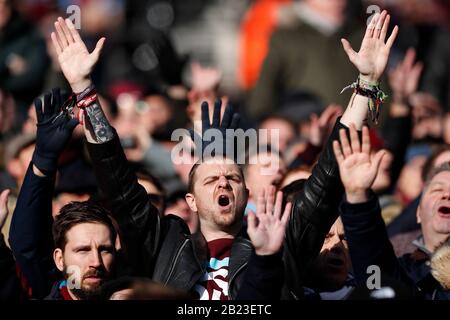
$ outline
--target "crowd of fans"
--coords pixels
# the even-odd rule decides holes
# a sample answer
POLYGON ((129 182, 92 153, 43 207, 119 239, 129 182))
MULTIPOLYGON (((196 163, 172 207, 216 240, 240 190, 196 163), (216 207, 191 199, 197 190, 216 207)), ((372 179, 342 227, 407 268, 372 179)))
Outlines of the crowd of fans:
POLYGON ((450 2, 443 0, 257 0, 253 1, 73 0, 0 0, 0 300, 52 299, 61 300, 140 299, 269 300, 418 299, 446 300, 450 299, 450 2), (255 145, 234 143, 227 133, 256 129, 259 137, 255 145), (180 141, 173 138, 173 131, 182 128, 191 133, 180 141), (208 141, 209 130, 219 133, 220 139, 208 141), (212 145, 224 147, 210 154, 212 145))

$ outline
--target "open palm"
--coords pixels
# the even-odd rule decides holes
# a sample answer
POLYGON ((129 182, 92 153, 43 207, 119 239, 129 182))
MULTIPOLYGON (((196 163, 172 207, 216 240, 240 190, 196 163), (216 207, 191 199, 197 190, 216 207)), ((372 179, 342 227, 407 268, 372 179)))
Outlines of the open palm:
POLYGON ((86 86, 93 68, 97 62, 102 48, 104 44, 105 38, 101 38, 97 43, 96 47, 92 53, 89 53, 77 30, 69 19, 64 20, 59 17, 55 24, 56 33, 52 32, 51 37, 58 56, 58 60, 65 77, 72 87, 72 89, 76 92, 82 91, 86 86))
POLYGON ((356 130, 354 126, 350 126, 350 136, 351 142, 349 143, 345 130, 340 130, 340 144, 336 141, 333 142, 333 147, 339 167, 341 179, 347 194, 352 193, 364 192, 370 188, 375 180, 382 158, 385 153, 382 149, 372 157, 370 153, 370 141, 368 127, 363 127, 362 140, 362 144, 361 144, 356 130))
POLYGON ((255 249, 256 254, 261 255, 272 255, 280 250, 284 240, 286 225, 290 215, 292 207, 292 203, 288 203, 283 210, 282 207, 282 192, 277 193, 276 202, 275 199, 275 187, 271 187, 266 191, 262 191, 257 200, 257 213, 250 212, 248 219, 248 234, 255 249))
POLYGON ((390 50, 398 32, 398 27, 396 26, 385 44, 386 36, 389 24, 390 17, 385 10, 380 14, 375 14, 367 27, 359 52, 355 52, 348 41, 344 39, 341 40, 345 51, 347 54, 350 60, 357 68, 365 80, 377 82, 386 68, 390 50))

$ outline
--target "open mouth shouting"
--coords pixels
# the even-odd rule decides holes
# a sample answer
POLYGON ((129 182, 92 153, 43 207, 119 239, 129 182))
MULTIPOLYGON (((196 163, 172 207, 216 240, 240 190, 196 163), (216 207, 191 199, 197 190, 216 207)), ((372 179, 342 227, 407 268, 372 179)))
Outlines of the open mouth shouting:
POLYGON ((231 208, 232 203, 230 195, 226 194, 220 194, 217 199, 217 203, 221 211, 229 211, 231 208))
POLYGON ((341 258, 335 257, 331 257, 333 258, 328 258, 327 261, 328 266, 333 268, 340 269, 344 267, 345 263, 345 261, 341 258))
POLYGON ((439 216, 445 218, 450 218, 450 206, 440 206, 438 209, 439 216))

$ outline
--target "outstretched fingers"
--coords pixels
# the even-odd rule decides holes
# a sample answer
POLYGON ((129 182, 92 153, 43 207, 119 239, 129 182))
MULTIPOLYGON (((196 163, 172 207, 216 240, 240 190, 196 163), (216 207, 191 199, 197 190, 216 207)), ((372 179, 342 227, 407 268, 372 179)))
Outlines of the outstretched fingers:
POLYGON ((398 32, 398 26, 395 26, 391 34, 386 43, 386 44, 389 50, 391 48, 397 36, 398 32))
POLYGON ((339 132, 340 140, 341 145, 344 156, 345 157, 347 157, 351 155, 352 154, 352 150, 348 140, 346 131, 345 129, 341 129, 339 132))
POLYGON ((369 130, 367 126, 364 126, 362 130, 362 153, 369 154, 370 154, 371 150, 371 146, 370 139, 369 130))
POLYGON ((73 43, 74 43, 74 39, 66 23, 66 20, 65 20, 60 17, 59 16, 58 20, 60 24, 62 30, 69 44, 69 45, 73 43))
POLYGON ((55 32, 52 32, 51 35, 52 42, 54 47, 57 54, 58 55, 60 55, 62 52, 62 45, 61 45, 55 32))
POLYGON ((91 56, 93 56, 95 60, 96 61, 97 61, 104 46, 104 44, 106 40, 106 38, 102 37, 103 38, 99 39, 97 43, 95 48, 91 54, 91 56))
POLYGON ((351 148, 354 154, 355 153, 360 153, 361 151, 361 147, 359 138, 358 133, 354 124, 352 123, 350 126, 350 130, 351 148))
POLYGON ((374 30, 378 21, 380 15, 379 13, 375 13, 377 14, 373 15, 366 29, 366 32, 364 38, 372 38, 374 33, 374 30))
POLYGON ((282 224, 285 225, 286 225, 292 212, 292 203, 290 202, 286 204, 283 215, 281 219, 282 224))
POLYGON ((344 162, 345 158, 341 150, 341 147, 338 141, 336 140, 334 140, 333 143, 333 150, 337 161, 339 165, 344 162))
POLYGON ((258 216, 266 213, 266 200, 265 191, 266 190, 262 189, 258 196, 257 200, 256 209, 256 213, 258 216))
POLYGON ((341 42, 343 46, 344 50, 352 63, 354 63, 356 58, 357 54, 353 49, 351 46, 351 45, 348 40, 347 40, 343 38, 342 37, 341 42))
POLYGON ((220 98, 215 99, 214 108, 212 123, 212 126, 215 128, 219 128, 220 124, 220 120, 221 112, 222 102, 220 98))
POLYGON ((37 122, 39 123, 43 121, 44 119, 44 117, 42 107, 42 102, 41 98, 36 98, 34 101, 35 110, 36 112, 37 122))
POLYGON ((66 19, 65 21, 69 31, 72 37, 75 42, 82 42, 82 40, 79 34, 74 25, 70 19, 66 19))
POLYGON ((64 49, 68 47, 69 43, 63 31, 60 23, 58 18, 58 20, 54 23, 55 28, 58 38, 59 43, 61 47, 61 50, 64 51, 64 49))
POLYGON ((277 191, 275 206, 273 214, 275 219, 280 220, 282 212, 283 198, 283 192, 279 191, 277 191))
POLYGON ((275 194, 275 190, 276 191, 274 186, 269 186, 271 187, 267 188, 266 195, 266 213, 269 215, 273 215, 274 213, 275 194))
POLYGON ((227 104, 223 115, 220 127, 223 129, 227 129, 230 125, 231 120, 234 113, 233 107, 229 104, 227 104))
POLYGON ((251 210, 250 210, 247 217, 247 223, 248 227, 247 230, 249 235, 251 235, 256 231, 257 225, 257 219, 255 213, 251 210))
POLYGON ((382 32, 382 28, 386 18, 387 12, 386 10, 383 10, 378 19, 373 33, 373 38, 377 39, 381 37, 380 36, 382 32))
POLYGON ((380 40, 384 42, 386 37, 389 25, 390 19, 390 15, 387 15, 385 19, 384 20, 383 24, 379 38, 380 40))
POLYGON ((203 131, 207 130, 210 126, 209 109, 209 105, 207 101, 203 101, 201 105, 201 111, 202 127, 203 131))
POLYGON ((376 153, 371 162, 371 169, 375 171, 373 172, 378 172, 380 166, 383 158, 386 154, 386 152, 385 150, 381 150, 376 153))

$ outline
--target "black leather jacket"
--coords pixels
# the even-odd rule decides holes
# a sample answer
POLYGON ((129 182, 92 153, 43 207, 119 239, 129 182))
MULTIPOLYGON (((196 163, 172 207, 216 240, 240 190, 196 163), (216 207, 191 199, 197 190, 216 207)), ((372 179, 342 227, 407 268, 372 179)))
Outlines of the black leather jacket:
MULTIPOLYGON (((191 291, 196 283, 205 272, 207 257, 206 242, 201 234, 191 235, 187 226, 181 218, 171 215, 160 218, 156 208, 149 202, 144 188, 138 184, 136 177, 128 164, 117 136, 112 140, 103 144, 87 144, 101 192, 107 200, 111 210, 121 229, 121 241, 125 244, 128 258, 135 275, 144 276, 182 290, 191 291)), ((338 120, 330 137, 311 176, 306 183, 304 189, 296 199, 286 234, 283 258, 285 269, 285 284, 283 292, 283 298, 300 298, 302 280, 309 265, 319 252, 325 237, 338 215, 338 205, 344 192, 339 176, 338 168, 332 149, 332 141, 338 139, 338 130, 345 127, 338 120)), ((229 299, 236 298, 250 257, 253 250, 251 243, 243 233, 236 237, 232 247, 229 268, 229 299)))

